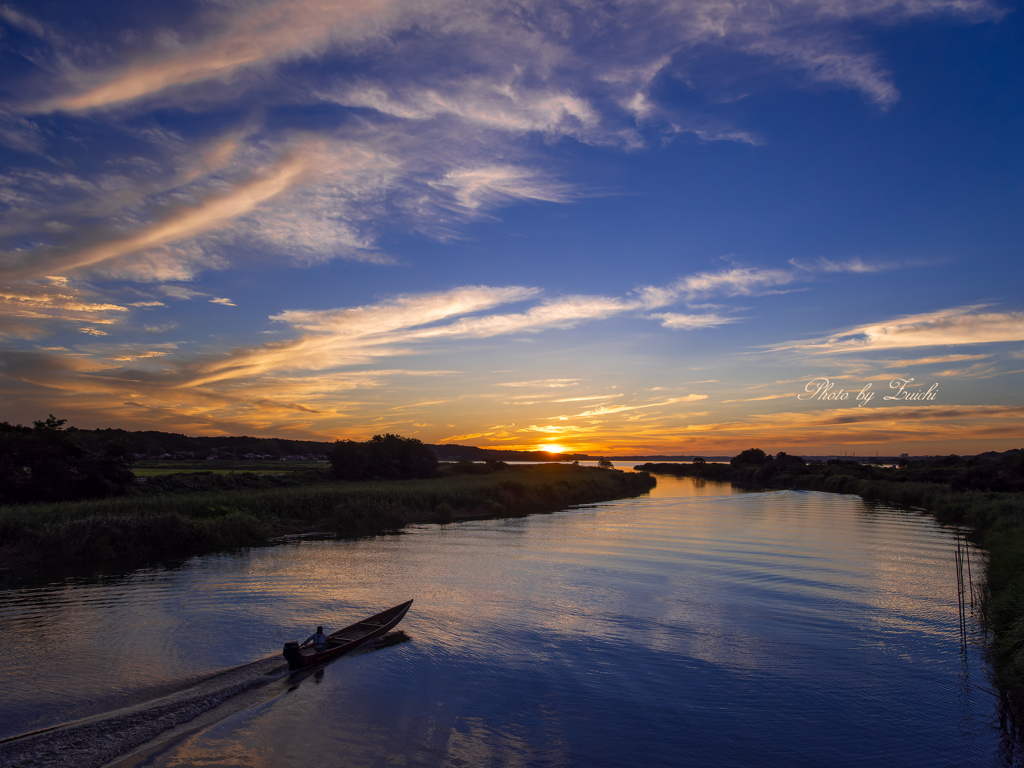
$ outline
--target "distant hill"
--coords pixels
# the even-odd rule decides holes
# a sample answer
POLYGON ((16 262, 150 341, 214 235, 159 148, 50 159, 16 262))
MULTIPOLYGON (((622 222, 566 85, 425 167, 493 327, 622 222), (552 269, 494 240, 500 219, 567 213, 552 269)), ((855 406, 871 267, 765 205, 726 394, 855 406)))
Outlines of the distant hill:
POLYGON ((162 458, 198 459, 210 456, 229 457, 262 457, 278 459, 290 456, 322 457, 333 444, 332 442, 291 440, 245 436, 206 436, 192 437, 181 434, 156 431, 131 431, 107 428, 92 430, 75 429, 73 433, 76 440, 93 451, 101 451, 108 442, 117 441, 126 445, 129 453, 141 458, 162 458))
MULTIPOLYGON (((260 457, 276 459, 289 457, 324 458, 334 441, 307 441, 245 436, 188 436, 181 434, 156 431, 132 431, 108 428, 91 430, 73 429, 74 439, 97 454, 111 441, 122 442, 127 448, 129 453, 139 458, 161 458, 198 459, 214 456, 224 458, 247 458, 260 457)), ((520 451, 485 449, 472 446, 427 444, 437 455, 439 461, 559 461, 590 460, 586 454, 557 454, 539 451, 520 451)))
POLYGON ((450 445, 430 445, 437 455, 438 461, 484 461, 488 460, 501 461, 532 461, 536 462, 553 461, 586 461, 592 458, 585 454, 561 454, 542 451, 520 451, 478 448, 474 446, 450 445))
POLYGON ((728 462, 732 456, 717 456, 706 454, 672 455, 645 455, 637 455, 609 456, 608 458, 620 461, 670 462, 692 462, 694 458, 700 457, 709 462, 728 462))
MULTIPOLYGON (((310 441, 244 436, 196 436, 156 431, 130 431, 114 428, 87 430, 72 427, 67 430, 74 434, 76 440, 95 453, 101 453, 109 441, 123 442, 129 453, 141 458, 205 459, 209 456, 224 458, 259 458, 278 459, 290 457, 322 460, 335 441, 310 441)), ((436 454, 439 461, 526 461, 535 462, 558 461, 591 461, 599 457, 580 453, 560 454, 538 451, 521 451, 481 448, 476 446, 427 444, 436 454)), ((608 456, 615 461, 688 462, 699 456, 710 462, 728 462, 731 457, 705 454, 670 455, 639 455, 608 456)), ((913 462, 933 458, 924 456, 896 457, 842 456, 844 460, 865 463, 894 463, 903 458, 913 462)), ((805 456, 806 460, 823 462, 836 456, 805 456)), ((990 452, 979 455, 983 458, 992 458, 1001 454, 990 452)))

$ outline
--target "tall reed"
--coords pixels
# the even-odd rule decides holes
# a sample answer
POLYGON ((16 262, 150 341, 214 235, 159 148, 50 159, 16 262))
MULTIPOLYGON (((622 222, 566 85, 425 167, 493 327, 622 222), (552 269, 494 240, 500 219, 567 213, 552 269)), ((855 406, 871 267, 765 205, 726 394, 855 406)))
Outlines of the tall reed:
POLYGON ((303 486, 266 489, 161 494, 57 504, 0 507, 0 564, 33 563, 130 563, 220 549, 263 544, 271 537, 294 533, 321 532, 350 536, 395 529, 411 521, 447 522, 463 517, 504 516, 556 510, 567 506, 641 494, 655 484, 651 476, 560 465, 516 467, 486 475, 468 475, 416 480, 364 482, 322 482, 303 486))

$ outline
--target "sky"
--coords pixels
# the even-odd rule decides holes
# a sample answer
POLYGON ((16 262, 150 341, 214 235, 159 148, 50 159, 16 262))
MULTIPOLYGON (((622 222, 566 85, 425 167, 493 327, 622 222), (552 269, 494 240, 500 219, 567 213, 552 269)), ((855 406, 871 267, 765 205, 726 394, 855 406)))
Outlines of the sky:
POLYGON ((1024 25, 1019 7, 1003 0, 828 0, 729 2, 718 0, 476 0, 213 0, 173 3, 32 1, 0 5, 0 420, 27 423, 51 413, 81 428, 153 429, 191 434, 363 440, 388 431, 428 442, 604 454, 730 454, 750 447, 804 454, 965 454, 1024 447, 1024 148, 1024 25))

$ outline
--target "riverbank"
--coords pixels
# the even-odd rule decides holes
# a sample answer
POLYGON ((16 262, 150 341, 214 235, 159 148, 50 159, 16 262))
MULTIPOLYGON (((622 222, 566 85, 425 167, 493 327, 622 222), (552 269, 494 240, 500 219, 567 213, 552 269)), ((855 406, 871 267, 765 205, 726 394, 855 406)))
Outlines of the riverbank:
MULTIPOLYGON (((0 640, 9 664, 0 698, 0 737, 103 714, 111 729, 65 734, 60 741, 80 751, 61 765, 89 766, 83 752, 107 747, 106 738, 132 740, 142 727, 180 724, 118 765, 149 768, 209 764, 317 765, 324 755, 343 755, 350 765, 440 763, 578 768, 676 764, 684 754, 700 765, 870 764, 879 768, 951 768, 963 754, 982 762, 999 748, 994 701, 966 681, 983 685, 986 667, 972 646, 966 672, 958 654, 957 614, 938 605, 950 592, 952 534, 929 517, 884 508, 868 515, 859 497, 804 493, 750 494, 661 477, 651 495, 552 515, 408 527, 400 534, 260 547, 103 575, 12 574, 0 599, 0 640), (380 652, 343 657, 321 669, 276 680, 249 664, 273 654, 280 669, 283 641, 306 638, 319 623, 331 630, 411 597, 416 601, 402 625, 411 640, 380 652), (181 691, 190 711, 206 710, 206 696, 255 678, 269 685, 250 687, 194 721, 164 698, 181 691), (210 691, 192 689, 212 672, 242 673, 211 681, 210 691), (120 716, 136 704, 153 714, 150 719, 120 716)), ((29 767, 58 757, 42 739, 20 744, 29 767)))
POLYGON ((514 516, 555 511, 570 506, 641 495, 657 483, 650 475, 562 465, 517 466, 485 475, 466 475, 416 480, 367 482, 340 481, 271 489, 176 493, 64 503, 0 507, 0 567, 53 564, 84 566, 111 564, 132 565, 160 559, 263 544, 276 537, 308 533, 356 536, 395 530, 414 522, 446 523, 466 519, 514 516))
POLYGON ((949 483, 903 480, 898 469, 887 471, 847 463, 794 468, 795 471, 765 471, 758 467, 717 464, 648 464, 638 465, 635 469, 654 473, 696 477, 732 483, 743 487, 808 490, 857 495, 865 499, 927 510, 943 523, 971 527, 970 539, 989 552, 983 607, 985 622, 993 631, 992 661, 1001 685, 1016 697, 1018 710, 1024 714, 1024 492, 957 490, 949 483), (869 472, 877 477, 857 476, 869 472))

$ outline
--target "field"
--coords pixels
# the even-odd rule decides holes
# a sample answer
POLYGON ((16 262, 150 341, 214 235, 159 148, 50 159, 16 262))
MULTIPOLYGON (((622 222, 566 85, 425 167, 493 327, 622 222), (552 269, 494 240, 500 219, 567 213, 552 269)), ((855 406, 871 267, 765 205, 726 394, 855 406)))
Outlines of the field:
POLYGON ((186 461, 161 460, 157 461, 139 461, 132 464, 131 468, 136 477, 150 477, 181 473, 206 472, 221 475, 248 473, 260 475, 279 475, 292 472, 329 468, 328 462, 308 461, 261 460, 243 460, 235 461, 218 459, 216 460, 186 461))

